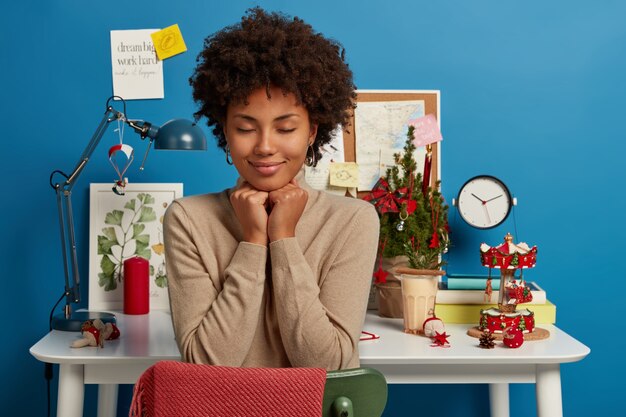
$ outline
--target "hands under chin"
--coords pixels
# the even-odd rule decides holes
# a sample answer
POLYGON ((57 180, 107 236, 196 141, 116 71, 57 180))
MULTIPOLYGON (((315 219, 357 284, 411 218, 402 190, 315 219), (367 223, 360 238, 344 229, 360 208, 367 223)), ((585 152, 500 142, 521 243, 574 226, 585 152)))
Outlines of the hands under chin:
POLYGON ((295 237, 295 229, 308 200, 308 193, 298 185, 294 178, 290 183, 279 189, 269 192, 256 190, 247 182, 242 183, 230 196, 230 200, 243 231, 243 240, 248 242, 266 246, 270 242, 290 237, 295 237))
POLYGON ((268 237, 271 242, 282 239, 291 237, 295 237, 295 231, 297 224, 300 219, 306 205, 308 198, 308 193, 298 185, 297 181, 294 179, 282 188, 269 192, 269 198, 271 210, 268 221, 268 237))

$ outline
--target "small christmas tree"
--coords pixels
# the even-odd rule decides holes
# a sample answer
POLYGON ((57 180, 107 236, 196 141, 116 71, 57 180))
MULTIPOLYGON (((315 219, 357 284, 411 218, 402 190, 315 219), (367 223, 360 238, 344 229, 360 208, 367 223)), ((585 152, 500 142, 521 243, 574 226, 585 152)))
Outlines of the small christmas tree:
POLYGON ((381 178, 370 195, 364 198, 377 206, 380 217, 380 238, 381 256, 386 257, 406 255, 412 268, 421 269, 439 269, 444 264, 440 255, 446 251, 449 243, 447 215, 448 208, 439 190, 440 180, 432 187, 424 186, 421 173, 416 172, 417 165, 413 155, 416 148, 414 144, 414 126, 409 126, 403 153, 394 154, 396 165, 388 169, 385 176, 381 178))

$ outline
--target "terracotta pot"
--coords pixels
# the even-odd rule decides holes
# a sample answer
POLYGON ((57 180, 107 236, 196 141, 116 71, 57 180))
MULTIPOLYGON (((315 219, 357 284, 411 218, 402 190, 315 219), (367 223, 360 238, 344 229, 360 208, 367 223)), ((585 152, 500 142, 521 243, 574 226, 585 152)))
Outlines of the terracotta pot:
POLYGON ((392 318, 403 318, 403 310, 402 293, 400 281, 400 275, 397 271, 397 268, 408 267, 408 258, 405 256, 397 256, 390 258, 383 258, 382 265, 382 269, 389 273, 387 276, 387 282, 376 284, 378 303, 378 311, 380 316, 392 318))

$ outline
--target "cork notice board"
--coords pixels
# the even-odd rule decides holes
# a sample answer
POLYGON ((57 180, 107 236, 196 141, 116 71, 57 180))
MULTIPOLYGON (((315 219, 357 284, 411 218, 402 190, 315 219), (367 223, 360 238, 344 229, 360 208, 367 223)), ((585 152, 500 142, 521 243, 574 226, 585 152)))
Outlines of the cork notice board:
MULTIPOLYGON (((440 92, 435 90, 429 91, 399 90, 359 90, 357 93, 357 107, 359 102, 388 102, 423 100, 424 104, 425 115, 432 114, 436 117, 440 127, 440 92)), ((356 146, 358 146, 358 139, 355 135, 355 122, 353 114, 351 122, 351 126, 343 132, 345 159, 346 162, 356 162, 356 146)), ((431 186, 440 179, 440 141, 432 145, 431 186)), ((367 191, 359 191, 359 197, 361 198, 367 194, 367 191)))

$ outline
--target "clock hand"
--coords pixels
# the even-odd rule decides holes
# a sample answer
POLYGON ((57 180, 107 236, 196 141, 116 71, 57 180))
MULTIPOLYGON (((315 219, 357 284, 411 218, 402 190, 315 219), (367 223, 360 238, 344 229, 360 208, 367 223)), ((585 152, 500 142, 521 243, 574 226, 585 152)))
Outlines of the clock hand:
POLYGON ((502 194, 501 194, 497 196, 487 200, 483 203, 485 203, 489 202, 503 196, 502 194))
POLYGON ((481 202, 483 205, 487 202, 483 200, 473 193, 471 193, 471 195, 480 201, 481 201, 481 202))
POLYGON ((487 219, 488 223, 491 224, 491 221, 489 213, 486 205, 484 203, 483 206, 487 219))

